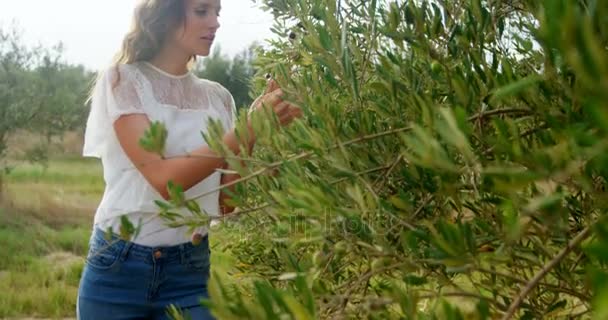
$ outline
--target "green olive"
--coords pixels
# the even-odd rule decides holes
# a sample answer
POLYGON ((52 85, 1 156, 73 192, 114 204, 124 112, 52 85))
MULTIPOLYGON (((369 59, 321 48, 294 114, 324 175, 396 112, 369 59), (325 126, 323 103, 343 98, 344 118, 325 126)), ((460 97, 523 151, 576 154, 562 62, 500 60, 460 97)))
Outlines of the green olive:
POLYGON ((438 74, 441 70, 442 66, 441 65, 438 61, 433 61, 431 64, 431 70, 434 74, 438 74))

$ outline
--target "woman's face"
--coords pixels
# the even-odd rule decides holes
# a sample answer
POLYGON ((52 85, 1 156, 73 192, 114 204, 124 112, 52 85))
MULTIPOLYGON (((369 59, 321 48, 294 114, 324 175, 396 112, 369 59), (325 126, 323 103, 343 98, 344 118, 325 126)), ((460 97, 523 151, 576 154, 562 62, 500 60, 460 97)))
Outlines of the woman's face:
POLYGON ((189 55, 194 55, 205 56, 209 55, 211 46, 214 40, 216 32, 220 26, 218 19, 221 7, 221 0, 184 0, 185 8, 184 23, 180 24, 174 34, 171 45, 176 46, 185 52, 189 55))

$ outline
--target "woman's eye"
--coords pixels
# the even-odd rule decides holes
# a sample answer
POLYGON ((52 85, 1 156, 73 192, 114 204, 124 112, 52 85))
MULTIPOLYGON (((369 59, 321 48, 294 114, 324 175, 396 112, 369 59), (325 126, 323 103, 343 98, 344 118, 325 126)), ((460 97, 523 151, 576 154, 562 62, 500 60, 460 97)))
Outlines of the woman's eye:
MULTIPOLYGON (((209 11, 206 9, 203 9, 199 10, 195 10, 195 13, 199 16, 204 17, 208 15, 209 11)), ((220 12, 218 9, 216 12, 216 16, 220 17, 220 12)))

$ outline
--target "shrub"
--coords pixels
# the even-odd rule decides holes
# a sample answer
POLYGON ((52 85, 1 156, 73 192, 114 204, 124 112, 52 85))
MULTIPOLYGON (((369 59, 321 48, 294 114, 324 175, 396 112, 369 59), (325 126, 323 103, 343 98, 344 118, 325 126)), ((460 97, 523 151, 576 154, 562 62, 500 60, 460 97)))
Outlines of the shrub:
MULTIPOLYGON (((490 0, 374 1, 267 0, 264 6, 276 16, 275 31, 284 36, 258 58, 262 73, 271 72, 292 99, 304 107, 306 119, 278 132, 264 120, 255 121, 260 134, 254 159, 241 168, 237 159, 230 161, 248 183, 239 185, 234 202, 241 208, 240 241, 231 245, 232 252, 244 262, 243 270, 264 276, 247 291, 228 288, 215 280, 210 286, 214 310, 222 319, 397 318, 518 318, 527 319, 590 316, 604 318, 608 313, 606 264, 608 248, 606 180, 608 164, 608 2, 588 0, 500 1, 490 0)), ((213 148, 227 152, 212 140, 213 148)))

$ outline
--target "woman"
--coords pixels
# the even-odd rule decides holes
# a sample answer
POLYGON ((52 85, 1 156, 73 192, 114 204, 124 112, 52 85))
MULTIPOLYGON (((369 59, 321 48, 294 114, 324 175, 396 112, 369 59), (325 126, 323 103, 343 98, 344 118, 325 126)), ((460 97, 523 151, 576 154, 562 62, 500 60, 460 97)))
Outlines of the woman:
MULTIPOLYGON (((240 147, 234 128, 236 114, 233 98, 227 90, 217 83, 195 77, 187 68, 194 57, 208 55, 219 25, 220 0, 142 0, 135 10, 133 28, 126 36, 116 62, 99 77, 92 96, 92 105, 87 125, 83 155, 102 158, 106 187, 102 200, 96 212, 87 260, 80 283, 77 310, 78 317, 83 320, 144 319, 167 319, 166 310, 172 303, 193 319, 212 319, 209 311, 200 305, 200 298, 207 297, 206 283, 209 276, 209 250, 207 230, 202 227, 192 234, 185 228, 167 228, 156 214, 159 210, 154 201, 169 198, 166 186, 169 181, 182 186, 188 196, 203 194, 239 177, 234 175, 223 175, 215 170, 226 167, 226 161, 209 149, 199 133, 208 130, 210 118, 219 120, 225 128, 223 143, 238 155, 240 147), (164 157, 143 150, 138 142, 152 121, 162 121, 169 131, 164 157), (119 230, 123 214, 132 222, 143 222, 137 237, 128 241, 121 240, 106 230, 119 230), (196 155, 192 157, 178 157, 185 154, 196 155)), ((263 107, 271 108, 284 126, 300 115, 302 110, 282 99, 281 89, 272 82, 264 95, 257 99, 251 110, 258 113, 263 107)), ((234 209, 224 204, 228 196, 218 191, 197 200, 201 208, 211 215, 225 214, 234 209)), ((256 138, 249 125, 249 141, 244 141, 251 149, 256 138)))

